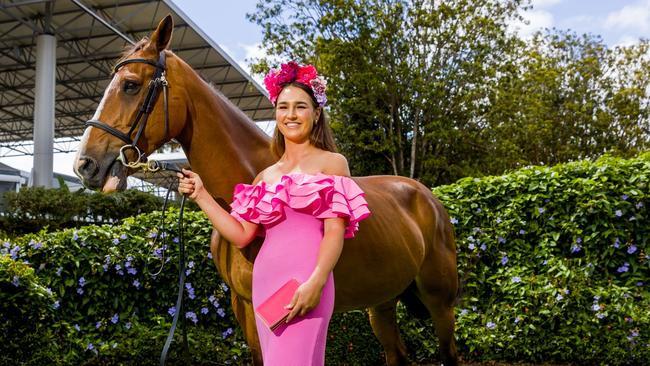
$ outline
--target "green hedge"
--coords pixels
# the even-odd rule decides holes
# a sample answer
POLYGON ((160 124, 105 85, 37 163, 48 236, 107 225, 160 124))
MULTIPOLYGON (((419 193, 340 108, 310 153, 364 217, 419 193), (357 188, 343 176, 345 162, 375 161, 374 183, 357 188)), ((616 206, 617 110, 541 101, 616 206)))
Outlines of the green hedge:
MULTIPOLYGON (((4 193, 3 198, 4 212, 0 219, 0 232, 16 235, 38 232, 46 226, 51 231, 94 224, 112 223, 128 217, 159 210, 163 202, 161 198, 154 195, 133 189, 107 194, 100 194, 83 190, 72 192, 64 185, 60 188, 28 187, 22 189, 18 192, 9 191, 4 193)), ((174 201, 171 205, 178 205, 174 201)))
MULTIPOLYGON (((650 364, 650 294, 648 287, 650 268, 648 241, 648 182, 650 175, 650 155, 628 160, 604 158, 594 163, 580 162, 552 167, 529 167, 504 176, 462 180, 455 184, 434 189, 449 211, 457 236, 459 267, 464 284, 464 297, 457 310, 457 338, 460 355, 467 360, 537 361, 611 364, 650 364)), ((52 292, 29 318, 49 319, 50 328, 39 330, 51 344, 35 363, 48 359, 48 364, 135 365, 156 363, 172 318, 167 311, 174 305, 178 270, 175 226, 166 230, 165 236, 159 228, 159 215, 154 213, 127 219, 120 225, 83 227, 79 229, 25 236, 3 244, 0 252, 12 258, 2 260, 35 270, 33 282, 52 292), (159 251, 163 235, 168 240, 164 258, 159 251)), ((211 228, 203 213, 187 213, 186 237, 191 268, 188 278, 194 297, 185 299, 191 352, 194 364, 237 364, 250 357, 229 308, 229 291, 221 282, 207 253, 211 228)), ((365 310, 334 315, 328 337, 327 364, 381 364, 381 349, 369 327, 365 310)), ((437 358, 437 342, 430 322, 413 319, 399 306, 398 321, 414 362, 431 362, 437 358)), ((35 293, 22 285, 28 282, 18 273, 19 287, 13 284, 17 271, 9 273, 5 264, 0 269, 0 285, 28 300, 35 293)), ((24 331, 23 336, 0 340, 0 354, 30 341, 24 331)), ((171 364, 182 364, 178 336, 172 348, 171 364)), ((175 222, 177 211, 167 214, 167 223, 175 222)))
POLYGON ((457 312, 458 339, 465 357, 484 359, 620 364, 650 363, 650 251, 648 235, 650 228, 648 217, 650 169, 650 153, 629 161, 605 156, 595 162, 577 162, 551 167, 531 167, 503 176, 461 180, 455 184, 435 189, 435 193, 447 207, 455 227, 461 274, 464 280, 465 297, 457 312))

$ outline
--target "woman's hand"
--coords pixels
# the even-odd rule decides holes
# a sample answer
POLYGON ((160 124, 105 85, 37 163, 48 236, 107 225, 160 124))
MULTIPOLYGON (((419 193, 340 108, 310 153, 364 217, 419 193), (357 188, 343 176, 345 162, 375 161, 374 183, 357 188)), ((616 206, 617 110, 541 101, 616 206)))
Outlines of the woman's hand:
POLYGON ((179 180, 179 185, 178 189, 179 193, 184 194, 188 194, 190 199, 195 200, 201 195, 206 192, 201 179, 199 175, 187 169, 183 169, 183 174, 177 173, 179 180))
POLYGON ((313 309, 319 304, 324 284, 317 283, 317 281, 311 279, 299 286, 294 295, 291 302, 285 308, 291 310, 287 318, 286 323, 290 322, 297 315, 303 316, 313 309))

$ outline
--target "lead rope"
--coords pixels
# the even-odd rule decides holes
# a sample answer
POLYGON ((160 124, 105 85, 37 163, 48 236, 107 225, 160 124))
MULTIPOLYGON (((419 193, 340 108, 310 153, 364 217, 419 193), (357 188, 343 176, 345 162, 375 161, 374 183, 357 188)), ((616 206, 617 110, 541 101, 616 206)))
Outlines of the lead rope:
MULTIPOLYGON (((173 321, 160 357, 160 366, 164 366, 179 318, 183 310, 183 301, 184 287, 186 275, 185 260, 185 250, 183 230, 183 217, 185 201, 187 196, 183 195, 180 206, 178 223, 179 239, 179 278, 178 293, 173 321)), ((185 317, 181 317, 181 326, 183 338, 183 348, 186 364, 190 365, 189 352, 189 348, 187 338, 187 329, 185 317)))
MULTIPOLYGON (((183 194, 180 205, 178 222, 179 242, 179 279, 178 292, 172 324, 168 333, 160 358, 160 366, 164 366, 166 362, 167 357, 179 319, 181 319, 181 325, 183 340, 183 350, 185 361, 187 365, 191 365, 190 358, 189 347, 187 337, 187 329, 185 317, 181 317, 183 310, 183 299, 186 274, 184 233, 183 222, 184 209, 187 196, 183 194)), ((182 174, 182 170, 173 164, 151 160, 145 163, 130 164, 130 168, 141 169, 146 172, 151 172, 168 171, 177 172, 182 174)), ((165 213, 174 183, 173 181, 169 185, 161 216, 161 225, 162 233, 156 236, 152 248, 152 250, 158 237, 163 236, 162 247, 162 253, 166 248, 166 240, 167 236, 164 230, 165 226, 165 213)), ((157 272, 151 275, 154 276, 162 272, 165 262, 164 253, 161 258, 161 265, 157 272)), ((148 271, 148 262, 145 269, 148 271)))

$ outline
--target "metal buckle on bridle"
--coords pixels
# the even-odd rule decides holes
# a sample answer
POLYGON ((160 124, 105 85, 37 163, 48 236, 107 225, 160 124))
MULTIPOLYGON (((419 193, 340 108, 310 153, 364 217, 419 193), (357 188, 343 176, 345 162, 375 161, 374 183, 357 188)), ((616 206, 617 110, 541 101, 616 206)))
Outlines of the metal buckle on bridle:
POLYGON ((144 155, 136 145, 128 144, 121 147, 117 159, 124 166, 130 168, 135 169, 139 168, 142 164, 146 165, 146 162, 144 160, 144 155), (126 152, 130 150, 135 152, 137 157, 138 158, 134 161, 129 162, 126 152))

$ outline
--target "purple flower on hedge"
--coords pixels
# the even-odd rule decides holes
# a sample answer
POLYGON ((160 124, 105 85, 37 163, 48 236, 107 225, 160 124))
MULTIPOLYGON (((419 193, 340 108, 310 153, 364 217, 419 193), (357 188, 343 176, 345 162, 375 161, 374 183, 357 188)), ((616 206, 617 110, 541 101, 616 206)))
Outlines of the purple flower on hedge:
POLYGON ((198 320, 197 315, 193 312, 189 311, 185 313, 186 318, 190 319, 194 324, 197 324, 198 320))
POLYGON ((131 329, 132 325, 132 324, 131 322, 127 322, 125 325, 125 327, 127 330, 131 329))
POLYGON ((226 338, 233 333, 233 329, 231 328, 226 329, 223 333, 222 331, 222 338, 226 338))
POLYGON ((629 248, 628 246, 627 252, 628 254, 632 254, 636 252, 637 248, 633 243, 629 248))
POLYGON ((576 253, 580 251, 581 251, 581 246, 577 243, 573 245, 571 249, 571 253, 576 253))
POLYGON ((52 308, 56 310, 57 309, 60 307, 60 303, 59 300, 57 300, 53 303, 52 308))
POLYGON ((637 202, 635 206, 638 210, 639 209, 644 206, 642 202, 637 202))
POLYGON ((207 257, 207 258, 212 259, 213 259, 213 256, 211 252, 209 251, 208 250, 207 257))
POLYGON ((615 212, 615 216, 620 217, 622 216, 622 211, 620 210, 616 210, 615 212))
POLYGON ((97 321, 99 322, 96 322, 96 329, 100 328, 102 326, 102 322, 101 321, 97 321))
POLYGON ((207 307, 202 307, 200 311, 202 315, 203 314, 208 314, 209 310, 207 307))
POLYGON ((591 307, 591 310, 594 311, 599 311, 600 309, 600 305, 598 303, 594 303, 591 307))
POLYGON ((79 278, 78 282, 81 287, 84 287, 86 283, 86 281, 84 277, 83 276, 79 278))
POLYGON ((503 244, 506 243, 506 239, 500 236, 499 235, 498 239, 497 239, 499 244, 503 244))
POLYGON ((112 240, 112 243, 115 245, 119 244, 120 241, 119 238, 116 238, 112 240))
POLYGON ((152 231, 152 233, 151 231, 148 235, 149 238, 155 238, 157 237, 157 233, 152 231))
POLYGON ((621 197, 622 200, 626 200, 630 197, 626 194, 623 194, 621 197))
POLYGON ((19 287, 20 283, 20 277, 18 275, 14 275, 12 281, 12 283, 15 287, 19 287))
POLYGON ((640 281, 636 283, 637 288, 638 287, 641 287, 645 284, 641 281, 640 281))
POLYGON ((175 306, 168 308, 168 313, 170 316, 174 316, 176 312, 176 310, 175 306))
POLYGON ((127 272, 132 275, 136 275, 137 273, 137 269, 132 267, 131 267, 127 269, 127 272))
POLYGON ((128 238, 126 234, 122 234, 120 237, 121 240, 126 240, 128 238))
POLYGON ((43 244, 39 242, 34 242, 32 239, 30 242, 31 247, 36 250, 42 248, 43 246, 43 244))
POLYGON ((486 250, 486 244, 482 243, 480 247, 481 250, 484 251, 486 250))
POLYGON ((61 273, 63 269, 63 267, 59 267, 56 272, 57 277, 58 276, 61 276, 61 273))
POLYGON ((19 254, 19 253, 21 249, 20 247, 16 245, 11 250, 9 254, 10 254, 12 260, 16 260, 18 258, 19 254))
POLYGON ((539 214, 543 214, 545 212, 545 208, 541 207, 539 209, 538 207, 538 212, 539 214))
POLYGON ((77 288, 77 292, 79 295, 83 295, 84 293, 84 289, 82 287, 78 287, 80 288, 77 288))
POLYGON ((470 243, 468 246, 469 251, 470 250, 474 250, 475 248, 475 247, 474 243, 470 243))
POLYGON ((462 309, 460 315, 463 316, 468 314, 469 312, 469 310, 467 309, 462 309))
POLYGON ((482 211, 482 209, 481 208, 477 208, 476 211, 476 213, 481 213, 482 211))
POLYGON ((111 321, 114 325, 115 324, 119 321, 119 315, 120 314, 116 313, 112 316, 111 321))
POLYGON ((116 264, 114 268, 116 269, 114 270, 120 271, 122 267, 120 264, 116 264))
POLYGON ((180 241, 179 237, 174 237, 173 240, 174 243, 178 244, 180 241))
POLYGON ((454 225, 458 223, 458 220, 456 218, 452 217, 450 220, 450 223, 454 225))
POLYGON ((87 348, 86 346, 86 350, 92 350, 94 349, 94 345, 92 343, 88 343, 87 348))
POLYGON ((486 328, 490 329, 494 329, 496 328, 496 324, 490 321, 488 323, 487 321, 486 328))
POLYGON ((520 322, 521 321, 521 317, 519 316, 518 316, 514 319, 514 323, 516 324, 520 322))
POLYGON ((629 263, 627 262, 625 262, 622 266, 617 269, 617 272, 620 273, 627 272, 629 269, 629 263))
POLYGON ((501 265, 505 265, 507 264, 509 260, 507 255, 504 255, 501 260, 501 265))
POLYGON ((229 288, 228 287, 225 283, 222 282, 220 285, 224 292, 225 291, 227 292, 229 288))
POLYGON ((139 289, 141 284, 140 283, 137 279, 133 281, 132 284, 138 289, 139 289))
POLYGON ((521 229, 520 229, 519 233, 520 235, 524 235, 525 234, 525 230, 521 229))
POLYGON ((217 313, 220 317, 224 318, 222 317, 225 317, 225 312, 223 308, 219 308, 217 311, 217 313))
POLYGON ((496 223, 499 224, 503 221, 501 219, 499 216, 496 220, 496 223))
POLYGON ((558 302, 562 300, 563 300, 564 297, 560 294, 559 293, 556 297, 556 301, 558 301, 558 302))
POLYGON ((519 276, 515 276, 511 278, 511 282, 514 283, 519 283, 521 282, 521 278, 519 276))
POLYGON ((77 324, 75 324, 74 327, 78 332, 81 330, 79 325, 77 324))
POLYGON ((614 248, 619 248, 620 244, 620 239, 617 237, 616 237, 614 242, 613 245, 614 248))
POLYGON ((603 313, 600 313, 600 312, 596 314, 596 316, 598 319, 602 319, 606 317, 607 316, 603 313))
POLYGON ((195 297, 195 292, 194 287, 193 289, 191 282, 190 284, 189 282, 185 284, 185 286, 188 292, 188 296, 190 299, 194 299, 195 297))
POLYGON ((102 267, 106 273, 108 270, 109 269, 107 264, 103 264, 105 265, 102 265, 102 267))

